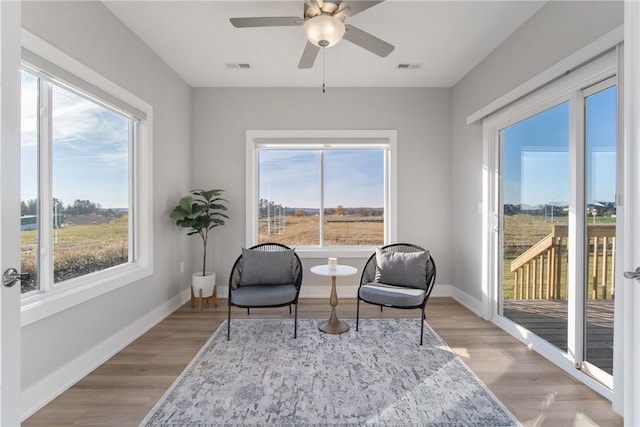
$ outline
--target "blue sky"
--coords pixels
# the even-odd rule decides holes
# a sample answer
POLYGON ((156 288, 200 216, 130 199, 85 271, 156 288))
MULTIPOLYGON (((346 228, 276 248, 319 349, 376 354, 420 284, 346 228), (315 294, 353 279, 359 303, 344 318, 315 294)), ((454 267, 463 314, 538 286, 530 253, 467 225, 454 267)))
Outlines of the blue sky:
MULTIPOLYGON (((384 154, 382 150, 324 150, 324 192, 325 207, 332 208, 341 205, 348 207, 384 207, 384 154)), ((303 208, 319 208, 320 196, 320 151, 261 149, 259 157, 260 197, 270 200, 288 207, 303 208)))
MULTIPOLYGON (((53 161, 53 197, 60 199, 65 205, 72 204, 76 199, 89 200, 106 208, 126 208, 128 204, 128 132, 129 120, 123 116, 78 96, 64 89, 54 87, 52 95, 53 161)), ((32 75, 23 72, 22 97, 22 141, 21 196, 22 200, 37 199, 37 124, 38 98, 37 81, 32 75)))
MULTIPOLYGON (((569 104, 566 102, 528 119, 513 125, 503 131, 504 191, 504 204, 542 205, 546 204, 567 205, 569 197, 569 104)), ((613 202, 615 198, 616 144, 616 87, 591 95, 586 101, 587 169, 587 203, 600 202, 613 202)))

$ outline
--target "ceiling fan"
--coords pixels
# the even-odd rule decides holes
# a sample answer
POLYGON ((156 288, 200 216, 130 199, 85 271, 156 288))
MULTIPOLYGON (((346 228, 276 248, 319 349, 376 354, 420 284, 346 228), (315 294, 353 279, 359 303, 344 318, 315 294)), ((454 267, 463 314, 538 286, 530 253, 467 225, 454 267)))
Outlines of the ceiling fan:
POLYGON ((308 40, 298 65, 300 69, 312 68, 320 48, 330 47, 338 43, 343 38, 381 57, 385 57, 394 50, 394 46, 350 24, 344 24, 345 19, 383 2, 384 0, 371 1, 359 0, 332 1, 316 0, 305 0, 303 17, 242 17, 230 19, 231 24, 237 28, 260 27, 295 26, 304 26, 304 30, 308 40))

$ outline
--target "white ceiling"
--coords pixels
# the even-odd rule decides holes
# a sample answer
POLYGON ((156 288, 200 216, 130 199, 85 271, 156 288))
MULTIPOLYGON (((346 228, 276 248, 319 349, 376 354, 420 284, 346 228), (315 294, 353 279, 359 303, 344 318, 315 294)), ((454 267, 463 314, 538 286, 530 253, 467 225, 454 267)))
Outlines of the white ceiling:
MULTIPOLYGON (((228 20, 232 17, 265 16, 302 16, 304 1, 279 0, 275 1, 111 1, 103 0, 107 7, 186 81, 191 87, 304 87, 319 86, 322 81, 322 52, 318 57, 312 69, 300 70, 297 65, 306 43, 302 27, 234 28, 228 20), (250 63, 251 69, 231 68, 229 64, 250 63)), ((350 24, 360 28, 394 45, 395 49, 387 58, 381 58, 345 40, 325 51, 325 78, 328 87, 452 87, 540 8, 545 1, 416 1, 388 0, 345 20, 350 24), (399 63, 420 64, 420 69, 396 69, 399 63)))

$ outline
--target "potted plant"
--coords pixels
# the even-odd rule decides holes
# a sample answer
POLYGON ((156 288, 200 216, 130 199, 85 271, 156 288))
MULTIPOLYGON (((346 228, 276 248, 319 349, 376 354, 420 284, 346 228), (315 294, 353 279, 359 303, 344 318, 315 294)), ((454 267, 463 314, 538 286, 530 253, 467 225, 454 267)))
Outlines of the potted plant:
POLYGON ((170 215, 171 218, 176 220, 176 225, 188 229, 187 235, 199 234, 203 243, 203 254, 202 271, 192 274, 192 306, 194 294, 201 299, 213 296, 215 287, 215 273, 206 271, 207 246, 209 231, 216 227, 225 225, 225 219, 230 218, 223 211, 228 210, 224 204, 227 200, 220 197, 223 191, 218 189, 202 190, 191 190, 188 195, 181 198, 178 206, 174 208, 170 215))

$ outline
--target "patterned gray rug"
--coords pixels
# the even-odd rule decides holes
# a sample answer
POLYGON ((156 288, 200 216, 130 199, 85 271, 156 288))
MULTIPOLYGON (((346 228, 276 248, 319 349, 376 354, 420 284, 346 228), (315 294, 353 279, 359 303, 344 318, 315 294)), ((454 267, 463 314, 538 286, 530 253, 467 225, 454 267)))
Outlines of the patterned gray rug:
POLYGON ((420 319, 362 319, 357 333, 353 320, 347 320, 352 329, 343 335, 330 335, 318 332, 318 320, 298 320, 298 339, 293 339, 293 326, 290 320, 250 319, 246 320, 232 320, 231 341, 226 342, 226 322, 219 328, 142 422, 142 426, 193 426, 243 424, 301 425, 352 424, 471 426, 511 426, 520 424, 475 375, 431 328, 425 325, 424 346, 418 346, 420 319))

